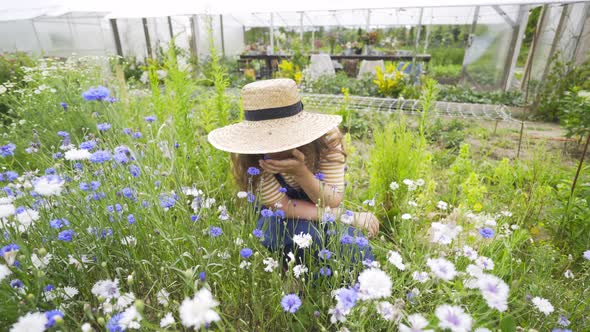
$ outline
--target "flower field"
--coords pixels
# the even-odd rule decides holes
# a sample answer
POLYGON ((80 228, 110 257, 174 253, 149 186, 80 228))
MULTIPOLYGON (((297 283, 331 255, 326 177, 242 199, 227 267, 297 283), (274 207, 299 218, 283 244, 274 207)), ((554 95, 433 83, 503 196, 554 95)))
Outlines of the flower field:
MULTIPOLYGON (((118 69, 110 70, 101 59, 38 60, 35 67, 26 67, 24 80, 0 86, 0 100, 8 109, 1 115, 0 168, 0 330, 27 331, 237 330, 242 331, 312 330, 343 331, 590 331, 590 200, 589 168, 583 169, 576 189, 570 192, 576 161, 543 145, 529 146, 526 159, 516 160, 490 158, 491 144, 475 153, 467 142, 456 148, 439 143, 442 130, 428 113, 437 97, 437 85, 425 82, 420 99, 425 112, 411 118, 398 114, 361 115, 346 109, 323 110, 343 115, 347 154, 346 210, 372 212, 381 220, 381 233, 373 239, 343 234, 341 219, 351 217, 323 210, 319 213, 333 235, 326 248, 314 248, 308 236, 301 234, 294 240, 305 253, 321 249, 317 261, 307 254, 305 263, 270 252, 262 244, 263 231, 255 228, 259 215, 270 217, 282 211, 256 209, 257 193, 237 191, 231 175, 229 155, 209 146, 205 135, 214 128, 239 120, 239 104, 227 95, 228 75, 214 55, 210 70, 211 87, 197 86, 188 72, 180 69, 172 52, 166 61, 166 76, 149 67, 147 86, 129 86, 118 69), (351 254, 370 244, 377 259, 350 263, 351 254)), ((463 131, 485 142, 491 140, 492 132, 480 128, 463 131)))

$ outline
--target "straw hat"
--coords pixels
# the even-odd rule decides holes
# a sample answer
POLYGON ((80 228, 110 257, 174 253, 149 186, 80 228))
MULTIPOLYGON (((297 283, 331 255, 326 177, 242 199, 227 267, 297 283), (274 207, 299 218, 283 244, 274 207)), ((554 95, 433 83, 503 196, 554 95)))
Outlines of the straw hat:
POLYGON ((304 111, 295 81, 288 79, 270 79, 251 83, 244 86, 241 91, 244 113, 244 121, 216 129, 209 133, 208 139, 211 144, 218 149, 239 154, 259 154, 279 152, 302 146, 319 138, 338 125, 342 120, 341 116, 316 113, 304 111))

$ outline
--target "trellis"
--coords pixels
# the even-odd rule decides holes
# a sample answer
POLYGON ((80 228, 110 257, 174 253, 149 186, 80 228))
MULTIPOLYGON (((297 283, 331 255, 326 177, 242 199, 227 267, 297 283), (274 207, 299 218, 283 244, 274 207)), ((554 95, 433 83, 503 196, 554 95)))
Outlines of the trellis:
MULTIPOLYGON (((322 94, 303 94, 302 99, 306 108, 311 109, 325 110, 344 107, 351 110, 366 111, 378 111, 394 113, 397 112, 403 112, 407 114, 419 114, 422 110, 419 100, 399 98, 387 98, 356 96, 350 96, 322 94)), ((461 103, 441 101, 436 102, 432 113, 439 116, 443 116, 463 118, 474 118, 486 120, 518 122, 519 120, 512 118, 510 110, 504 105, 461 103)))

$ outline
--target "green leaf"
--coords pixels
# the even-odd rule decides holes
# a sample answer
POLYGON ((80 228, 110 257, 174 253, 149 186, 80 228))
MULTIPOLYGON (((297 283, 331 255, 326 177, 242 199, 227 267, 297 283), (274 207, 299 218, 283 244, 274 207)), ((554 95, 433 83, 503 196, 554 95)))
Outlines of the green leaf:
POLYGON ((503 318, 500 323, 500 330, 503 332, 512 332, 516 331, 516 324, 514 318, 511 316, 507 316, 503 318))

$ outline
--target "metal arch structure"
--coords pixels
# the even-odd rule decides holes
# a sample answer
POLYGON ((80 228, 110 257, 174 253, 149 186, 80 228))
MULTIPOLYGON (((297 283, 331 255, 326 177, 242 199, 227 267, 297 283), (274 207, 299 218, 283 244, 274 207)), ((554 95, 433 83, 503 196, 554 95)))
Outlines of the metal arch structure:
MULTIPOLYGON (((328 110, 336 108, 345 108, 362 112, 369 112, 376 111, 380 112, 397 113, 401 112, 412 115, 418 114, 422 111, 419 100, 399 98, 387 98, 356 96, 349 96, 345 98, 343 95, 317 94, 311 94, 305 93, 301 95, 303 103, 310 108, 320 110, 328 110)), ((482 120, 487 120, 513 122, 521 122, 513 118, 509 109, 503 105, 461 103, 442 101, 437 101, 432 112, 434 115, 461 118, 472 118, 482 120)))

